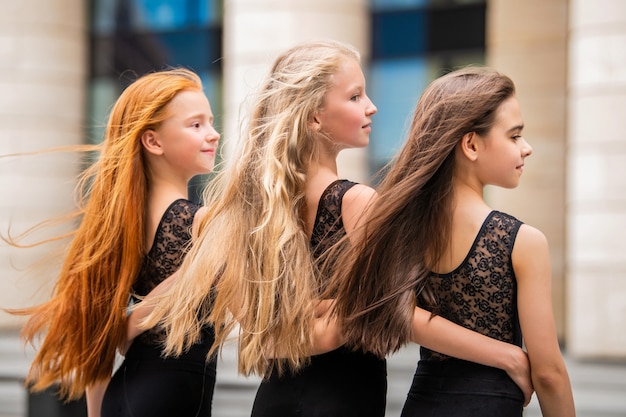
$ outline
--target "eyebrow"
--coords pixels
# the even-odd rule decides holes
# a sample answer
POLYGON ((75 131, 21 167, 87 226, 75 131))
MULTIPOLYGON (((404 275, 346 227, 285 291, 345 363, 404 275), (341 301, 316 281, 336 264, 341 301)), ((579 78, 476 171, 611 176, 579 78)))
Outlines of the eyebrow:
POLYGON ((513 127, 508 130, 507 129, 507 133, 509 133, 520 130, 523 130, 524 126, 525 125, 521 124, 513 127))
POLYGON ((210 120, 210 121, 214 120, 214 115, 210 114, 210 115, 200 112, 192 114, 185 118, 187 120, 199 118, 206 118, 210 120))

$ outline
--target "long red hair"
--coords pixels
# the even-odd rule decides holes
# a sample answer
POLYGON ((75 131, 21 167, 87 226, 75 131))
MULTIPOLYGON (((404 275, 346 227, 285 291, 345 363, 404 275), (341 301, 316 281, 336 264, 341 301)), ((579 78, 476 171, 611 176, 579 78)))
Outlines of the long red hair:
POLYGON ((202 90, 201 81, 195 73, 184 69, 171 69, 144 75, 126 88, 114 105, 111 111, 99 160, 81 174, 76 191, 80 201, 77 215, 81 220, 67 251, 51 299, 43 304, 10 312, 30 316, 21 331, 25 342, 34 343, 36 337, 43 335, 25 382, 36 392, 58 383, 62 398, 73 399, 80 397, 88 386, 111 376, 116 351, 126 340, 126 314, 131 287, 140 268, 144 254, 144 229, 148 184, 150 179, 139 138, 145 130, 157 128, 167 117, 167 105, 179 92, 187 90, 202 90))

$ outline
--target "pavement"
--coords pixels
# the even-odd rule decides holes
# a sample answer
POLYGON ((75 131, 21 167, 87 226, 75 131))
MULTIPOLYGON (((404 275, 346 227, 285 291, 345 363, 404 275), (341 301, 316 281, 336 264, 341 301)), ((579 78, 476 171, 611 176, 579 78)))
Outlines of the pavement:
MULTIPOLYGON (((577 412, 577 417, 626 417, 626 360, 617 362, 582 361, 570 358, 566 353, 565 358, 573 388, 577 412)), ((28 406, 29 397, 21 383, 33 354, 31 349, 25 349, 14 332, 0 332, 0 417, 60 417, 61 414, 29 415, 28 406)), ((213 417, 244 417, 249 415, 259 379, 254 377, 246 378, 237 375, 235 350, 227 347, 224 351, 218 365, 218 375, 214 397, 213 417)), ((387 417, 398 417, 410 385, 419 354, 418 346, 413 345, 405 348, 388 359, 388 388, 387 417)), ((542 415, 535 395, 524 413, 524 417, 538 417, 542 415)))

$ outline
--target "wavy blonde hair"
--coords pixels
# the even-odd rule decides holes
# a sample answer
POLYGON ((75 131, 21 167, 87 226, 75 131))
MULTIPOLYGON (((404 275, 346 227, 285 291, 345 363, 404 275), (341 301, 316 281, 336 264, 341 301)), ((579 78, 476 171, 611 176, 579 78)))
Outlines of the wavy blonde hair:
POLYGON ((148 129, 155 129, 169 116, 167 106, 178 93, 189 90, 202 91, 201 81, 195 73, 184 69, 173 69, 144 75, 126 88, 115 103, 110 114, 103 144, 97 147, 101 152, 98 160, 81 174, 76 190, 79 207, 73 217, 81 219, 65 257, 51 299, 42 305, 9 312, 29 316, 22 330, 22 338, 32 344, 37 336, 45 334, 37 351, 26 379, 32 390, 39 391, 59 382, 61 396, 68 399, 79 398, 88 386, 111 376, 117 347, 126 342, 126 313, 130 290, 144 257, 144 234, 148 184, 150 180, 140 140, 142 133, 148 129))
POLYGON ((216 327, 216 341, 211 353, 220 348, 234 329, 239 326, 239 371, 245 375, 251 374, 266 375, 270 364, 276 364, 279 373, 289 369, 294 370, 307 363, 312 346, 312 323, 318 292, 317 272, 310 252, 309 239, 304 230, 305 186, 308 164, 317 158, 317 142, 321 139, 308 127, 315 113, 322 108, 325 96, 332 84, 334 75, 347 59, 360 60, 359 54, 351 47, 337 42, 324 41, 301 44, 288 50, 276 59, 261 89, 239 149, 229 165, 211 183, 203 195, 209 211, 200 221, 199 233, 179 272, 179 276, 168 294, 155 302, 155 309, 144 324, 150 327, 160 322, 167 330, 165 353, 176 355, 198 340, 202 325, 211 324, 216 327), (274 352, 281 359, 270 359, 274 352))

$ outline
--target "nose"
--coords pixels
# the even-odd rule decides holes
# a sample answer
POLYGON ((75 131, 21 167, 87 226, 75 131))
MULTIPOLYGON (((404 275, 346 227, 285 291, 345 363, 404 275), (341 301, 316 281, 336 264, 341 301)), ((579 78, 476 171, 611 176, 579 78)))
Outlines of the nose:
POLYGON ((220 134, 212 125, 209 125, 209 128, 206 137, 207 141, 212 142, 220 141, 219 140, 221 135, 220 134))
POLYGON ((524 138, 522 145, 522 155, 523 157, 527 157, 531 155, 533 151, 532 147, 524 138))
POLYGON ((377 113, 377 108, 368 96, 367 98, 368 102, 369 102, 367 107, 366 108, 366 113, 369 117, 370 116, 374 114, 377 113))

